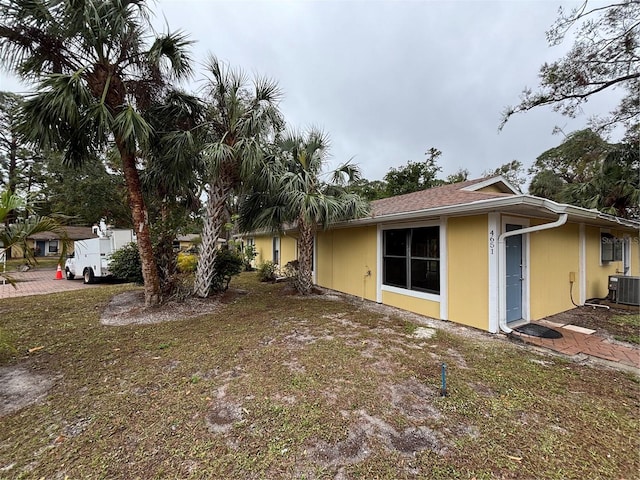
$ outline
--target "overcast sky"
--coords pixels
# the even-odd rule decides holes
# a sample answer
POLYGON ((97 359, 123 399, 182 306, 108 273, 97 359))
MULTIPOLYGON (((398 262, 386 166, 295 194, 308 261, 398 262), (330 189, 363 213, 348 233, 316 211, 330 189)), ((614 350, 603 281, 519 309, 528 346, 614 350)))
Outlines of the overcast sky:
MULTIPOLYGON (((441 150, 442 177, 466 167, 473 178, 516 158, 528 167, 540 153, 562 142, 562 137, 551 133, 557 124, 567 133, 584 127, 590 114, 605 114, 616 105, 610 94, 590 101, 584 115, 573 121, 546 108, 513 116, 501 133, 497 131, 504 106, 516 104, 524 86, 535 87, 540 64, 559 58, 571 44, 549 48, 544 35, 557 16, 559 6, 574 7, 581 2, 533 1, 267 1, 159 0, 155 8, 157 29, 185 30, 195 42, 192 52, 198 77, 202 79, 201 66, 209 53, 252 74, 266 75, 278 81, 285 95, 280 106, 290 127, 303 128, 316 124, 330 134, 332 167, 353 157, 369 180, 381 179, 389 168, 424 159, 424 154, 431 146, 441 150)), ((23 91, 24 87, 15 78, 0 74, 0 90, 23 91)), ((201 84, 194 80, 193 91, 201 84)))

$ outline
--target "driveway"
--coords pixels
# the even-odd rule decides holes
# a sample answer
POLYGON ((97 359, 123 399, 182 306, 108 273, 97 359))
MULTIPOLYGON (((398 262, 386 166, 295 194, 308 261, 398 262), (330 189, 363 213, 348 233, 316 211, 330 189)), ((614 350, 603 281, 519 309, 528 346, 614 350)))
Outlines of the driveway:
POLYGON ((45 294, 89 288, 96 288, 97 284, 85 285, 82 279, 74 280, 65 280, 67 279, 56 280, 56 269, 38 269, 26 272, 8 272, 8 275, 16 281, 15 287, 8 283, 3 285, 0 278, 0 299, 10 298, 33 295, 45 294))

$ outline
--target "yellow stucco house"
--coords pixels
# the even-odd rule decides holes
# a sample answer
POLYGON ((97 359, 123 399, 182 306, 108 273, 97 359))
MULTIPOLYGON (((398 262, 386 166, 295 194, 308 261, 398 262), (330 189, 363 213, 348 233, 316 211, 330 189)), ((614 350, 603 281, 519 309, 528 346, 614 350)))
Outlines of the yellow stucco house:
MULTIPOLYGON (((609 292, 609 275, 640 276, 640 223, 573 206, 519 193, 502 176, 462 182, 371 202, 371 216, 331 226, 329 230, 319 232, 315 238, 313 276, 317 285, 431 317, 467 325, 490 332, 509 331, 517 325, 571 309, 592 299, 605 297, 609 292)), ((258 264, 270 259, 282 266, 297 257, 296 231, 292 230, 278 236, 263 234, 246 238, 256 246, 258 264)))

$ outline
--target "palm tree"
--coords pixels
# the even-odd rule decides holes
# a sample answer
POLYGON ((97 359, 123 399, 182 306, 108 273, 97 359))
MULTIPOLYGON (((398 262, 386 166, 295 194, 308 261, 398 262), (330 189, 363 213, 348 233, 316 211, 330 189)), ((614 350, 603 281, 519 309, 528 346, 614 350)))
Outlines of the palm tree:
POLYGON ((278 108, 281 92, 276 83, 266 78, 257 78, 250 84, 245 74, 239 70, 232 70, 212 56, 208 61, 206 68, 209 78, 205 89, 208 111, 205 122, 207 138, 204 153, 207 173, 205 189, 207 195, 201 240, 200 253, 194 287, 195 294, 204 298, 211 295, 215 276, 216 240, 220 235, 227 218, 227 205, 233 192, 238 190, 249 178, 259 175, 266 143, 282 128, 283 120, 278 108))
POLYGON ((137 163, 139 150, 147 146, 151 129, 141 114, 155 97, 162 93, 169 80, 184 78, 191 73, 189 62, 185 49, 189 43, 183 33, 171 33, 157 37, 150 45, 145 41, 152 30, 149 21, 149 11, 143 0, 0 0, 0 59, 18 74, 37 83, 37 92, 27 99, 23 108, 24 121, 21 131, 41 147, 64 150, 67 163, 79 164, 92 154, 114 143, 119 153, 142 264, 146 305, 155 305, 161 301, 158 273, 154 260, 147 215, 137 163))
POLYGON ((297 228, 298 236, 298 270, 295 282, 297 291, 301 294, 310 294, 312 287, 312 261, 314 237, 319 228, 326 229, 333 223, 357 218, 367 213, 369 205, 357 195, 346 190, 346 184, 360 179, 360 171, 356 166, 346 163, 331 173, 331 182, 323 182, 321 178, 327 162, 329 145, 327 134, 313 127, 306 134, 295 132, 287 132, 280 144, 282 154, 268 165, 271 174, 260 177, 261 185, 256 185, 253 193, 249 194, 242 204, 241 215, 241 228, 246 231, 262 228, 273 230, 280 230, 288 224, 297 228))
POLYGON ((145 118, 153 129, 149 150, 146 154, 146 167, 142 174, 143 186, 154 225, 155 243, 155 256, 158 266, 163 297, 175 293, 176 256, 173 250, 173 241, 192 215, 198 212, 201 206, 200 198, 202 177, 201 132, 204 110, 202 102, 197 98, 184 92, 172 90, 156 102, 145 114, 145 118))

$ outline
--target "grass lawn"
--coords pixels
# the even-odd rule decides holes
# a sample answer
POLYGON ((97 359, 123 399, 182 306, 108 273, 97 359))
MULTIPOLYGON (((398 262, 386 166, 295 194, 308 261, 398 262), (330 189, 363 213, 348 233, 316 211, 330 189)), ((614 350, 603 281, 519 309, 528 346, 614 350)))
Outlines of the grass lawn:
MULTIPOLYGON (((60 261, 59 257, 37 257, 35 263, 31 265, 31 269, 48 268, 56 268, 59 262, 63 268, 64 266, 64 260, 60 261)), ((7 273, 21 268, 27 263, 25 259, 11 259, 6 262, 7 273)), ((1 265, 0 268, 1 271, 1 265)))
POLYGON ((489 335, 445 324, 434 332, 417 324, 414 316, 372 309, 328 295, 302 298, 285 294, 284 284, 259 284, 249 272, 232 281, 232 287, 245 289, 213 314, 150 325, 102 326, 98 318, 112 296, 133 287, 124 285, 107 285, 91 290, 4 300, 0 303, 0 325, 19 353, 0 360, 0 375, 20 371, 51 387, 39 402, 0 418, 0 478, 128 478, 310 479, 499 478, 550 479, 639 478, 639 379, 631 374, 577 364, 489 335), (441 363, 445 362, 448 374, 448 396, 440 397, 441 363))
POLYGON ((629 343, 640 344, 640 314, 630 314, 628 315, 614 315, 610 323, 614 323, 620 330, 623 328, 625 329, 624 333, 616 334, 615 339, 629 343))

